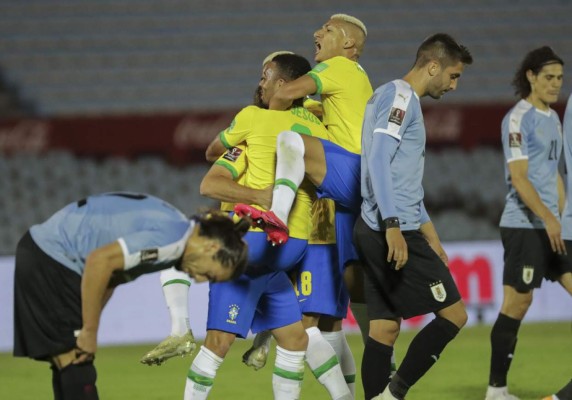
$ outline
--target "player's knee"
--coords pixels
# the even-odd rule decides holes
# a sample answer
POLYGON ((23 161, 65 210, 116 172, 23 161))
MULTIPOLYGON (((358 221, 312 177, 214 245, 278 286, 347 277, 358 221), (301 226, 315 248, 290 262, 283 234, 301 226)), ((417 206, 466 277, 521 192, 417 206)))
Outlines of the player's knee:
POLYGON ((290 153, 296 154, 303 157, 305 151, 305 147, 304 142, 300 134, 292 131, 283 131, 278 135, 277 140, 277 151, 286 151, 290 153))
POLYGON ((299 329, 291 330, 288 331, 288 335, 281 335, 275 336, 278 346, 279 346, 286 350, 293 351, 304 351, 307 349, 309 340, 308 335, 306 331, 300 322, 299 329))
POLYGON ((460 329, 465 326, 468 320, 468 315, 464 306, 454 314, 453 318, 454 319, 450 321, 457 326, 460 329))
POLYGON ((93 362, 85 362, 87 363, 75 364, 71 364, 67 366, 59 371, 60 386, 64 399, 91 400, 99 400, 96 384, 97 374, 93 362))
POLYGON ((512 318, 519 319, 523 319, 527 312, 532 302, 533 298, 533 292, 532 290, 525 292, 517 292, 515 289, 514 292, 505 293, 505 295, 501 309, 501 313, 502 313, 512 318))
POLYGON ((460 300, 455 303, 436 313, 436 315, 448 321, 456 326, 459 330, 466 324, 468 320, 468 315, 464 303, 460 300))
POLYGON ((370 322, 369 336, 378 342, 385 344, 389 346, 393 346, 399 335, 400 331, 400 324, 395 321, 391 320, 375 320, 370 322))
POLYGON ((234 334, 218 331, 209 330, 207 333, 204 344, 206 348, 214 353, 219 357, 224 358, 228 352, 234 341, 236 337, 234 334))

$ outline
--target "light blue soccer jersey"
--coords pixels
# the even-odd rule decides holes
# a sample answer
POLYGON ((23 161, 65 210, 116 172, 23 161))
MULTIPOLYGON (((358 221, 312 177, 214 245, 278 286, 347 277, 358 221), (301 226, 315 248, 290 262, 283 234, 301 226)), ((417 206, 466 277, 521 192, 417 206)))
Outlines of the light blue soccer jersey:
POLYGON ((398 216, 402 230, 415 230, 428 220, 423 203, 424 192, 422 186, 424 166, 426 135, 419 98, 407 82, 398 79, 381 86, 375 92, 367 104, 362 131, 361 187, 362 201, 362 217, 369 227, 375 230, 382 230, 381 221, 386 218, 398 216))
POLYGON ((558 163, 562 150, 562 127, 558 115, 552 109, 547 112, 541 111, 525 100, 520 100, 506 115, 502 122, 502 144, 506 161, 505 168, 505 178, 508 189, 505 206, 500 223, 501 227, 515 228, 544 229, 544 223, 524 203, 512 184, 508 167, 508 163, 520 160, 528 160, 528 178, 540 197, 545 206, 549 208, 554 215, 559 219, 557 181, 558 163))
POLYGON ((563 141, 564 143, 564 154, 567 174, 566 183, 566 205, 562 217, 562 238, 565 240, 572 240, 572 94, 568 100, 563 123, 564 127, 563 141))
POLYGON ((81 275, 83 274, 86 258, 96 248, 118 241, 123 251, 124 259, 125 279, 131 280, 140 275, 173 266, 179 262, 185 249, 186 242, 195 224, 176 208, 160 199, 148 195, 133 193, 106 193, 88 197, 80 201, 69 204, 43 223, 30 228, 30 233, 35 243, 48 255, 66 267, 81 275))

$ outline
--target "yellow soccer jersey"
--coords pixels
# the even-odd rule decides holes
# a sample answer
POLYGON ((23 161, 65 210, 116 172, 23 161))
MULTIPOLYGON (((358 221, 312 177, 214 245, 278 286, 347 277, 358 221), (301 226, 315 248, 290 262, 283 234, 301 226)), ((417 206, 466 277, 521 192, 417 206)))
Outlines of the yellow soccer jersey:
POLYGON ((329 133, 329 140, 355 154, 361 154, 361 131, 366 105, 373 93, 372 87, 366 72, 358 63, 341 56, 337 56, 316 65, 308 74, 315 82, 317 86, 317 93, 321 95, 323 110, 322 120, 329 133))
POLYGON ((325 198, 315 200, 312 207, 312 228, 308 244, 336 244, 335 218, 335 204, 333 200, 325 198))
MULTIPOLYGON (((326 139, 328 135, 327 130, 317 117, 307 110, 301 107, 297 107, 284 111, 265 110, 254 106, 248 106, 240 111, 235 117, 230 127, 220 133, 220 138, 225 147, 229 148, 241 143, 246 143, 246 154, 248 161, 248 167, 245 173, 244 185, 256 189, 262 189, 274 184, 276 157, 276 142, 278 134, 283 131, 288 130, 321 138, 326 139)), ((312 202, 315 197, 315 190, 312 184, 304 180, 299 189, 289 217, 288 224, 291 238, 308 239, 310 231, 311 209, 312 202)))
MULTIPOLYGON (((244 184, 244 172, 247 167, 247 160, 244 146, 240 145, 240 146, 231 147, 222 155, 219 158, 215 163, 229 170, 232 174, 233 180, 242 185, 244 184)), ((222 202, 220 206, 221 210, 229 212, 233 211, 234 203, 222 202)))

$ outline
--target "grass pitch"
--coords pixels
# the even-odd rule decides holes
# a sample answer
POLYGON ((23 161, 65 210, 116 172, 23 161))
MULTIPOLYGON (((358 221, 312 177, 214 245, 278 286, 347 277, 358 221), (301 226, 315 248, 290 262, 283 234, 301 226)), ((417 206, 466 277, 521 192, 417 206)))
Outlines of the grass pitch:
MULTIPOLYGON (((572 376, 572 344, 571 323, 561 323, 524 324, 521 329, 516 353, 509 376, 510 391, 524 400, 540 400, 543 396, 553 393, 569 381, 572 376)), ((147 400, 182 399, 187 371, 193 357, 171 359, 159 367, 149 367, 138 363, 139 358, 154 346, 142 346, 105 347, 99 350, 96 361, 100 398, 104 400, 135 399, 147 400)), ((487 386, 490 351, 489 340, 490 326, 465 328, 445 350, 437 364, 418 383, 409 393, 408 399, 419 400, 482 400, 487 386)), ((237 340, 219 371, 209 398, 214 399, 251 400, 272 400, 271 374, 274 357, 273 352, 266 367, 256 372, 242 365, 241 356, 250 345, 251 340, 237 340)), ((6 353, 0 353, 0 399, 36 400, 52 398, 51 385, 51 373, 48 364, 25 359, 17 359, 6 353)), ((330 398, 325 391, 306 368, 301 398, 317 400, 330 398)), ((356 383, 357 399, 363 399, 360 377, 360 366, 363 350, 361 336, 351 334, 348 339, 356 360, 358 375, 356 383)), ((409 331, 401 334, 396 347, 398 363, 403 357, 405 351, 415 332, 409 331)))

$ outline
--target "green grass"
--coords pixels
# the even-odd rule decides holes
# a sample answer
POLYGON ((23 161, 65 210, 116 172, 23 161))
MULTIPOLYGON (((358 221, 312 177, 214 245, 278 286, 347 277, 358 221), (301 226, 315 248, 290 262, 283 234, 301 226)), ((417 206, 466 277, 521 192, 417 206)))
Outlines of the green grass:
MULTIPOLYGON (((540 324, 524 324, 521 329, 518 346, 509 376, 511 391, 523 400, 537 400, 563 386, 572 376, 572 339, 570 323, 544 323, 540 324)), ((106 347, 99 350, 96 361, 100 397, 105 400, 124 399, 156 400, 163 399, 181 399, 183 395, 186 373, 193 358, 175 358, 159 367, 150 367, 139 364, 138 359, 154 345, 140 346, 106 347)), ((408 399, 421 400, 482 400, 487 384, 490 352, 488 336, 491 327, 483 326, 464 329, 445 351, 439 361, 409 393, 408 399)), ((264 369, 256 372, 243 366, 241 362, 241 355, 250 345, 250 341, 237 340, 219 371, 210 395, 210 399, 255 400, 272 399, 271 379, 273 355, 264 369)), ((26 359, 17 359, 6 353, 0 353, 0 399, 34 400, 51 398, 51 372, 47 364, 26 359)), ((302 399, 328 399, 328 395, 307 370, 302 391, 302 399)), ((363 349, 360 336, 350 334, 348 338, 358 365, 357 399, 364 399, 359 373, 363 349)), ((398 362, 402 357, 415 332, 402 332, 396 347, 398 362)))

